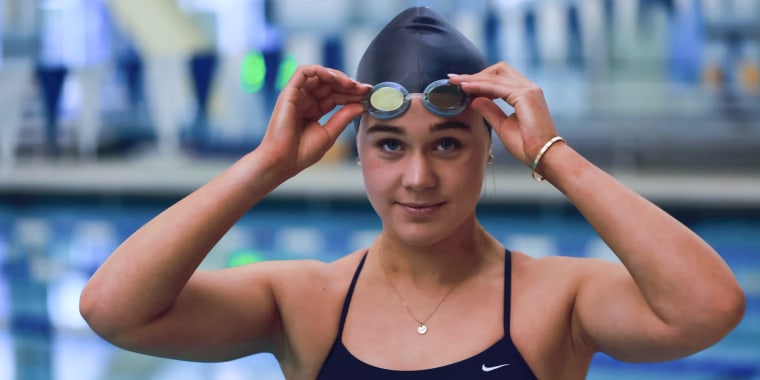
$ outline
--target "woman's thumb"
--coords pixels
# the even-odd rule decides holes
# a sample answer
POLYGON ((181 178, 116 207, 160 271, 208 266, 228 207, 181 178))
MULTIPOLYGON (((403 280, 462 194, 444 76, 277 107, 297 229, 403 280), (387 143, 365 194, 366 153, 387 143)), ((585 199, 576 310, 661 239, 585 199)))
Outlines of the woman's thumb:
POLYGON ((323 127, 327 132, 333 142, 334 142, 347 126, 351 122, 362 114, 363 108, 359 103, 351 103, 342 106, 329 118, 323 127))
POLYGON ((505 120, 507 116, 492 100, 482 97, 478 97, 472 101, 471 105, 474 110, 479 113, 485 118, 487 122, 493 126, 497 126, 505 120))

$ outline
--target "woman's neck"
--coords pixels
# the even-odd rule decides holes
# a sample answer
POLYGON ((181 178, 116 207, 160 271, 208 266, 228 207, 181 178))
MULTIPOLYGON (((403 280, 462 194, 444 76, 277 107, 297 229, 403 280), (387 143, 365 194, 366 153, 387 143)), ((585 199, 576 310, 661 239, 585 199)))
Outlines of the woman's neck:
POLYGON ((498 250, 499 243, 491 236, 485 230, 479 223, 475 222, 467 231, 460 231, 456 234, 428 246, 416 246, 407 244, 384 230, 370 248, 370 255, 373 255, 375 260, 390 277, 406 277, 419 286, 438 286, 458 281, 464 276, 472 272, 481 263, 483 255, 494 250, 498 250))

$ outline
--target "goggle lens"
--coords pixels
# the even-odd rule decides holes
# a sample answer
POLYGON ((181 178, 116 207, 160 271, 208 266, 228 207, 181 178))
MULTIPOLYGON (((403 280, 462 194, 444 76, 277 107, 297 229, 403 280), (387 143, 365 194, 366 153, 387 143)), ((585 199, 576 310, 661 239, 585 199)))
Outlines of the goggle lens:
MULTIPOLYGON (((364 101, 365 108, 370 115, 378 119, 385 120, 397 117, 404 113, 408 108, 412 97, 419 94, 411 94, 400 84, 392 82, 384 82, 376 85, 364 101)), ((450 83, 445 78, 432 83, 427 87, 422 95, 423 104, 430 112, 443 117, 450 117, 458 115, 466 109, 469 97, 457 86, 450 83)))
POLYGON ((369 101, 372 107, 377 110, 383 112, 390 112, 398 109, 402 106, 406 99, 405 95, 397 89, 392 87, 383 87, 375 90, 371 93, 369 101))
POLYGON ((449 84, 447 85, 443 85, 433 88, 428 94, 428 102, 441 110, 454 110, 460 108, 465 102, 465 97, 458 87, 449 84))

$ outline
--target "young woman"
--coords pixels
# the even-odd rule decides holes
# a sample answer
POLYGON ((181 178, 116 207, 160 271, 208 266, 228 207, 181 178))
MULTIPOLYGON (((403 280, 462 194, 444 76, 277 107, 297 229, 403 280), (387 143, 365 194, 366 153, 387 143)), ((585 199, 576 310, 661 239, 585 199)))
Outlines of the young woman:
POLYGON ((219 361, 272 351, 288 379, 404 379, 439 378, 584 379, 596 351, 627 361, 659 361, 683 357, 716 343, 740 321, 744 308, 743 294, 728 266, 712 248, 682 224, 584 159, 558 136, 541 90, 504 62, 486 68, 482 55, 447 21, 427 8, 414 8, 401 13, 373 40, 358 69, 358 82, 337 71, 318 66, 300 67, 278 99, 263 143, 216 178, 151 220, 122 244, 90 280, 81 297, 81 313, 97 333, 120 347, 153 355, 201 361, 219 361), (371 245, 332 263, 312 261, 277 261, 215 271, 196 270, 216 241, 247 211, 274 188, 319 160, 349 123, 360 116, 356 143, 368 198, 382 222, 382 231, 371 245), (623 265, 598 260, 560 257, 537 259, 506 249, 479 224, 475 211, 492 145, 491 126, 498 140, 516 158, 564 194, 578 209, 620 259, 623 265), (493 101, 499 97, 515 108, 508 116, 493 101), (337 105, 343 105, 323 126, 317 121, 337 105))

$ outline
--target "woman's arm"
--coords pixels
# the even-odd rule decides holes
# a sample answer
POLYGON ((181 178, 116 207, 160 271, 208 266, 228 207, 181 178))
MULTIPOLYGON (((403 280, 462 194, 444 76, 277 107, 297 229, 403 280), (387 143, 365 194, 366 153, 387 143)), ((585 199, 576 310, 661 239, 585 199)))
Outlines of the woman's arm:
MULTIPOLYGON (((574 336, 591 350, 600 350, 625 360, 662 360, 687 355, 717 342, 740 321, 744 310, 743 292, 727 265, 707 243, 675 219, 586 160, 565 143, 557 142, 546 151, 536 170, 567 196, 619 258, 625 266, 586 259, 581 267, 569 269, 579 278, 578 290, 574 300, 573 322, 574 336)), ((505 63, 499 63, 475 75, 452 76, 452 82, 459 84, 467 91, 481 96, 473 101, 473 107, 484 115, 511 154, 529 167, 544 144, 557 134, 541 90, 505 63), (516 110, 512 115, 506 115, 489 99, 502 98, 516 110)))
POLYGON ((566 195, 628 269, 605 263, 590 264, 576 295, 575 314, 578 325, 594 347, 621 359, 633 361, 667 360, 690 354, 714 344, 738 324, 744 313, 744 298, 742 290, 727 264, 706 242, 677 220, 587 161, 570 147, 563 144, 552 148, 542 161, 540 170, 551 183, 566 195))
MULTIPOLYGON (((212 273, 199 272, 194 276, 197 267, 214 245, 235 222, 254 204, 281 181, 281 175, 254 151, 244 157, 216 178, 158 215, 128 238, 103 264, 89 281, 82 294, 80 304, 82 314, 94 331, 113 343, 128 349, 147 353, 174 356, 172 350, 184 350, 182 346, 198 346, 200 356, 204 352, 199 343, 215 334, 224 334, 225 319, 242 310, 229 310, 231 305, 225 306, 235 294, 225 292, 224 276, 212 273), (230 315, 216 314, 225 309, 230 315), (207 326, 203 327, 202 320, 208 320, 207 326), (183 333, 194 336, 178 337, 183 333), (212 304, 217 298, 220 304, 212 304), (179 345, 170 348, 166 345, 179 345)), ((260 338, 269 338, 268 334, 276 328, 276 311, 264 272, 250 280, 252 301, 257 305, 259 317, 252 319, 251 325, 261 325, 260 338)), ((236 270, 227 275, 235 282, 245 281, 236 270)))
POLYGON ((260 146, 211 181, 157 216, 129 237, 103 264, 86 285, 80 300, 81 312, 94 331, 116 344, 135 351, 196 360, 222 360, 257 351, 271 349, 280 332, 277 303, 272 290, 272 280, 279 271, 288 270, 286 264, 267 263, 213 272, 195 272, 198 266, 211 249, 236 221, 263 197, 287 179, 319 160, 334 142, 347 124, 361 113, 359 102, 368 89, 339 72, 318 66, 306 66, 298 69, 278 100, 265 136, 260 146), (318 120, 340 103, 346 105, 321 126, 318 120))

